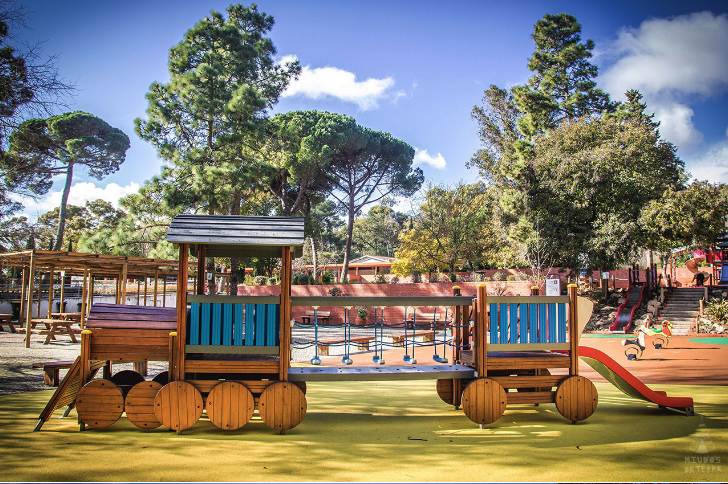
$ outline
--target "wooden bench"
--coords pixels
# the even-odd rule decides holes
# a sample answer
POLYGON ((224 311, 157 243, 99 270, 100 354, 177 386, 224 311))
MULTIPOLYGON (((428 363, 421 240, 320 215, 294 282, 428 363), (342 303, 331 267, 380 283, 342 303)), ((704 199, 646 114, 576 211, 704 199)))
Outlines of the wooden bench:
POLYGON ((400 347, 407 343, 407 340, 410 340, 414 337, 418 338, 422 338, 423 342, 429 342, 434 341, 435 337, 434 331, 425 332, 421 332, 417 331, 419 332, 396 335, 392 335, 392 344, 396 347, 400 347))
MULTIPOLYGON (((344 346, 345 341, 341 339, 332 339, 330 340, 323 340, 318 343, 318 354, 322 356, 329 356, 329 348, 332 346, 344 346)), ((356 345, 357 350, 363 350, 368 351, 370 348, 370 343, 375 339, 373 337, 362 336, 364 337, 354 337, 350 339, 350 343, 356 345)))
POLYGON ((70 369, 74 361, 57 361, 55 362, 39 362, 31 364, 33 368, 43 368, 44 372, 44 383, 48 386, 58 386, 60 381, 59 374, 59 370, 64 369, 70 369))
MULTIPOLYGON (((328 325, 328 320, 330 316, 330 311, 316 311, 316 316, 318 320, 319 324, 328 325)), ((314 317, 314 311, 309 309, 303 317, 302 315, 302 320, 303 324, 310 324, 314 317)))
POLYGON ((15 326, 20 326, 20 322, 12 322, 12 314, 0 314, 0 331, 3 331, 3 326, 8 326, 10 333, 17 333, 15 326))

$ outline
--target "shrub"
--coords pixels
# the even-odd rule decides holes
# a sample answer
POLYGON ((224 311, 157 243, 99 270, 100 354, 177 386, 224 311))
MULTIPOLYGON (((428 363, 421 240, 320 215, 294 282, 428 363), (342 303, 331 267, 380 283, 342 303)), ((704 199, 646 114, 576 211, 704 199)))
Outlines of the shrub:
POLYGON ((298 280, 298 284, 301 285, 309 285, 311 281, 310 280, 309 275, 304 273, 304 274, 299 275, 298 280))
POLYGON ((299 275, 297 274, 293 276, 292 281, 292 285, 298 285, 299 283, 299 275))
POLYGON ((523 272, 519 271, 518 271, 515 277, 515 280, 520 281, 525 281, 529 280, 529 276, 523 272))
POLYGON ((395 284, 399 283, 400 281, 399 277, 395 275, 390 278, 390 283, 395 284))
POLYGON ((506 276, 505 273, 498 271, 497 272, 493 274, 492 279, 494 281, 504 281, 506 280, 506 276))
POLYGON ((265 286, 267 283, 267 278, 264 276, 256 276, 254 279, 254 284, 257 286, 265 286))
POLYGON ((328 290, 328 294, 331 296, 341 296, 343 295, 343 291, 338 287, 333 287, 328 290))
POLYGON ((252 286, 255 285, 254 277, 252 276, 245 276, 244 280, 244 284, 248 286, 252 286))
POLYGON ((507 281, 516 281, 516 275, 514 275, 510 274, 512 275, 507 275, 506 278, 507 281))
POLYGON ((421 271, 418 271, 416 270, 412 272, 412 282, 415 283, 421 283, 422 281, 422 275, 421 271))
POLYGON ((457 282, 457 274, 453 272, 452 271, 449 275, 449 278, 450 282, 457 282))
POLYGON ((377 284, 384 284, 388 283, 388 281, 385 275, 380 273, 377 273, 374 278, 373 282, 377 284))
POLYGON ((715 323, 723 323, 728 322, 728 300, 715 300, 705 305, 704 310, 705 314, 715 323))
POLYGON ((321 276, 321 280, 322 284, 328 284, 332 283, 333 279, 333 276, 330 271, 325 271, 321 276))

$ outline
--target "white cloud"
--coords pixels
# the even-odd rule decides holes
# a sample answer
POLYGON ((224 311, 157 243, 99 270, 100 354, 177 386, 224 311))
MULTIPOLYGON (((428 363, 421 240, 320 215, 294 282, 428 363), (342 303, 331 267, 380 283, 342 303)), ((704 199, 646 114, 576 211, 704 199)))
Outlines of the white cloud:
POLYGON ((713 183, 728 183, 728 139, 716 144, 694 157, 685 159, 686 168, 696 180, 707 180, 713 183))
POLYGON ((699 143, 703 137, 694 127, 692 121, 693 113, 688 104, 695 95, 704 98, 723 93, 728 87, 728 51, 725 47, 728 43, 728 15, 715 15, 709 12, 699 12, 668 19, 650 19, 643 22, 639 28, 625 28, 620 31, 616 40, 600 54, 607 58, 616 58, 615 62, 600 76, 599 83, 613 97, 623 99, 624 92, 629 89, 638 89, 644 96, 649 111, 655 112, 657 119, 662 123, 661 132, 665 138, 684 148, 699 143))
MULTIPOLYGON (((390 93, 391 88, 395 85, 395 81, 390 77, 382 79, 369 78, 363 81, 358 81, 354 73, 334 67, 311 68, 310 66, 303 66, 299 78, 289 84, 282 97, 304 96, 313 99, 319 99, 331 97, 355 104, 364 111, 372 110, 378 107, 380 100, 392 97, 396 100, 404 94, 402 92, 390 93)), ((295 56, 286 56, 282 58, 281 63, 297 60, 295 56)))
MULTIPOLYGON (((119 199, 127 195, 138 192, 140 185, 134 181, 125 186, 121 186, 115 183, 111 183, 104 187, 97 187, 93 182, 80 182, 72 185, 69 195, 68 203, 72 205, 83 206, 88 201, 100 199, 106 200, 116 207, 119 208, 119 199)), ((61 201, 62 191, 51 191, 43 198, 39 200, 35 200, 23 197, 12 197, 24 204, 23 214, 27 216, 31 220, 35 220, 38 216, 59 206, 61 201)))
POLYGON ((413 164, 418 165, 425 163, 430 165, 435 168, 440 169, 444 169, 446 166, 446 161, 443 156, 439 153, 434 157, 428 153, 426 149, 421 151, 419 148, 415 148, 415 154, 413 164))

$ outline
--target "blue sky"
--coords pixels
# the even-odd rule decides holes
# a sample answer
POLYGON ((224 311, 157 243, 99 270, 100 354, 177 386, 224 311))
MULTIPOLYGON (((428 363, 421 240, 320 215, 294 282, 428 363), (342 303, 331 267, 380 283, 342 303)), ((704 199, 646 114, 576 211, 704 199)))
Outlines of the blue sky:
MULTIPOLYGON (((547 13, 570 13, 582 24, 582 37, 596 41, 594 63, 600 67, 599 86, 619 100, 626 89, 637 88, 645 95, 649 111, 657 113, 663 136, 680 147, 678 153, 696 178, 728 183, 728 1, 613 1, 609 2, 557 1, 311 1, 257 1, 260 10, 274 16, 276 23, 270 35, 281 57, 296 56, 305 70, 297 83, 291 85, 273 112, 314 109, 349 114, 361 125, 393 134, 417 149, 416 161, 432 183, 476 182, 477 173, 464 165, 479 146, 477 127, 469 115, 490 83, 505 87, 526 83, 530 73, 526 66, 534 48, 531 36, 534 24, 547 13)), ((22 41, 43 41, 42 52, 57 55, 61 76, 77 83, 79 91, 70 109, 89 111, 126 132, 132 140, 127 159, 118 172, 98 182, 77 170, 69 203, 82 204, 88 199, 102 198, 115 202, 121 196, 134 191, 162 167, 153 147, 134 135, 133 119, 145 116, 145 95, 152 81, 167 82, 168 49, 181 41, 185 32, 212 10, 224 11, 229 2, 165 1, 31 1, 23 4, 30 10, 29 29, 18 32, 22 41)), ((34 217, 58 205, 62 183, 59 179, 48 196, 37 202, 25 201, 25 213, 34 217)))

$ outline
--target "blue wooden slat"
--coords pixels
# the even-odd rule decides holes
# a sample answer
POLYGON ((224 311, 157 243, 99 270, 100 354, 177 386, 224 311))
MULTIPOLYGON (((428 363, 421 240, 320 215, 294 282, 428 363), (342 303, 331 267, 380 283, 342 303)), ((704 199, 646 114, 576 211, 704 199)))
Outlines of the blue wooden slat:
POLYGON ((211 345, 217 346, 221 345, 222 327, 221 329, 222 323, 222 307, 222 303, 212 303, 212 307, 211 326, 212 329, 211 334, 211 345))
POLYGON ((500 304, 500 309, 499 307, 500 315, 499 342, 503 344, 507 343, 508 333, 508 304, 500 304))
POLYGON ((279 325, 279 305, 271 304, 267 305, 266 332, 266 345, 271 346, 276 346, 276 343, 279 325))
POLYGON ((548 303, 548 335, 547 342, 557 342, 556 325, 556 303, 548 303))
POLYGON ((255 346, 255 317, 254 304, 245 304, 245 346, 255 346))
POLYGON ((567 309, 565 303, 559 303, 558 306, 558 342, 563 343, 567 342, 566 311, 567 309))
POLYGON ((490 304, 490 344, 498 344, 498 304, 490 304))
POLYGON ((201 316, 200 345, 210 345, 211 323, 210 319, 211 313, 211 303, 201 303, 201 316))
POLYGON ((518 343, 524 343, 528 342, 528 305, 522 302, 519 306, 519 320, 518 343))
POLYGON ((194 345, 200 345, 200 303, 191 303, 191 309, 189 337, 189 344, 194 345))
POLYGON ((244 344, 244 340, 243 335, 244 334, 243 327, 244 326, 243 319, 243 304, 234 304, 234 345, 241 346, 244 344))
POLYGON ((255 304, 255 346, 265 346, 265 320, 266 322, 265 306, 264 304, 255 304))
POLYGON ((223 333, 222 344, 226 346, 232 345, 233 339, 233 318, 234 304, 227 303, 222 306, 223 312, 223 333))
POLYGON ((547 330, 548 332, 547 323, 547 304, 539 304, 538 312, 539 318, 538 343, 543 343, 547 342, 547 330))
POLYGON ((535 303, 529 303, 529 333, 528 343, 536 343, 538 338, 537 337, 537 323, 538 305, 535 303))
POLYGON ((510 319, 509 324, 510 328, 509 343, 518 343, 518 313, 517 309, 518 305, 514 303, 515 304, 510 304, 509 310, 510 312, 510 319))

